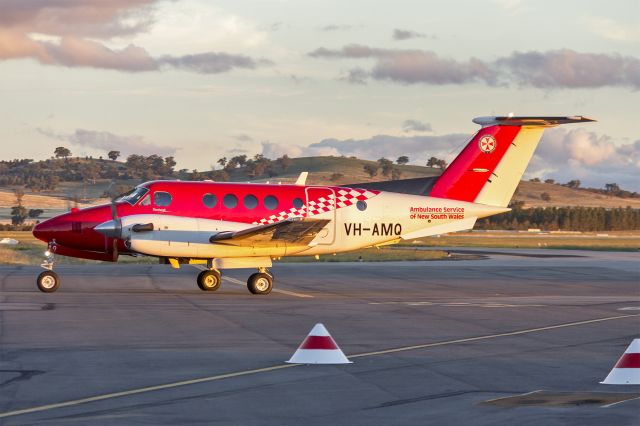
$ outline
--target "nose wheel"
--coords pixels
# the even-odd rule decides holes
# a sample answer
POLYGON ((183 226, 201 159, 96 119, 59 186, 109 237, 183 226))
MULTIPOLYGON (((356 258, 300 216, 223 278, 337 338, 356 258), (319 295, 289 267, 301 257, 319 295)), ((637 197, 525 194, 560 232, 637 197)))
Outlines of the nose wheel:
POLYGON ((38 275, 37 280, 37 286, 39 290, 45 293, 50 293, 55 292, 59 288, 60 284, 60 280, 58 276, 55 272, 51 271, 43 271, 38 275))
POLYGON ((40 266, 46 270, 38 275, 36 282, 38 288, 41 292, 48 293, 56 292, 60 285, 60 279, 57 274, 53 271, 54 261, 54 255, 56 248, 56 243, 54 239, 48 245, 48 247, 45 253, 46 258, 40 266))

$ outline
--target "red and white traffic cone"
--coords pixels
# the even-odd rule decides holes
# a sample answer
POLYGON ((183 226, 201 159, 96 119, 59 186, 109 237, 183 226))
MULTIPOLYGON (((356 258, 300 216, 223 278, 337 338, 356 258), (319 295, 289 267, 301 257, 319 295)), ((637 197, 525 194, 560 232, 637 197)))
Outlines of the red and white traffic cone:
POLYGON ((344 364, 351 363, 344 354, 333 339, 322 323, 317 323, 313 328, 306 338, 299 347, 291 358, 287 363, 304 364, 344 364))
POLYGON ((634 339, 604 381, 599 382, 603 384, 640 384, 640 339, 634 339))

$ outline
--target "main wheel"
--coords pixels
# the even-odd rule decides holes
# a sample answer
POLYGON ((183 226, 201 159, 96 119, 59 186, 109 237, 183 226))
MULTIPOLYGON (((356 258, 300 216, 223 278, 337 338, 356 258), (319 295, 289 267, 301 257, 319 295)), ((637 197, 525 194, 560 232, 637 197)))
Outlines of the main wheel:
POLYGON ((39 290, 46 293, 50 293, 54 292, 59 288, 60 284, 60 280, 57 274, 52 271, 48 270, 40 273, 37 278, 37 286, 39 290))
POLYGON ((221 283, 221 276, 219 272, 215 270, 205 270, 200 273, 197 278, 197 282, 200 289, 204 291, 216 291, 220 287, 221 283))
POLYGON ((249 290, 252 294, 261 295, 265 295, 270 293, 272 289, 273 285, 273 280, 272 276, 266 273, 253 273, 249 278, 247 282, 247 286, 249 290))

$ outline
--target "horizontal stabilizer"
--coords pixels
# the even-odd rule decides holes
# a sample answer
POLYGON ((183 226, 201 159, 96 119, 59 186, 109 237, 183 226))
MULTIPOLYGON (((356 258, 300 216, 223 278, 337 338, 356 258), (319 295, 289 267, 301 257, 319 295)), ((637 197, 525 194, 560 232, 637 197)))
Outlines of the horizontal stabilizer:
POLYGON ((484 126, 499 125, 510 126, 554 126, 562 124, 592 122, 597 121, 592 119, 581 116, 500 116, 490 116, 486 117, 478 117, 471 120, 475 123, 484 126))

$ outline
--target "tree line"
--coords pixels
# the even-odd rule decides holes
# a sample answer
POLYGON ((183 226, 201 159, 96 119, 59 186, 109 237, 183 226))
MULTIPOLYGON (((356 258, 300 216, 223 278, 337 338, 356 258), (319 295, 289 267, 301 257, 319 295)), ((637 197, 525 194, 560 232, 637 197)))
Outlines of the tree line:
POLYGON ((524 230, 534 228, 549 231, 561 230, 570 231, 604 231, 627 230, 640 230, 640 209, 634 209, 630 207, 609 209, 600 207, 540 207, 524 209, 520 207, 522 202, 516 202, 511 204, 512 210, 509 212, 478 220, 475 229, 524 230))

